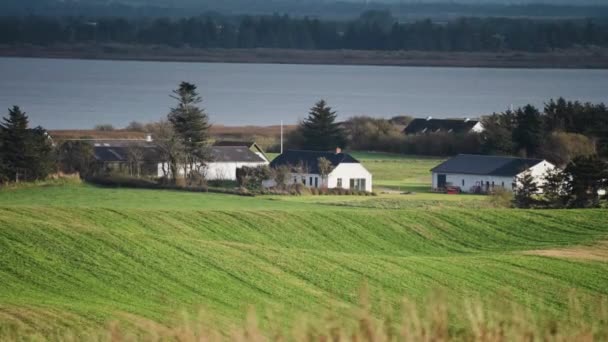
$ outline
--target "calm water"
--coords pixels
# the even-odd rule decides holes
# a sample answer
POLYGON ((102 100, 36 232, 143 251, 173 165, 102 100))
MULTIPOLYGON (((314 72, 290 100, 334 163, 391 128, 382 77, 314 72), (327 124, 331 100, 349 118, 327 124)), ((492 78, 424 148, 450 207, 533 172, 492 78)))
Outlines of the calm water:
POLYGON ((0 116, 5 116, 7 107, 17 104, 27 111, 32 123, 51 129, 66 128, 92 128, 95 124, 108 123, 121 127, 134 120, 144 122, 156 120, 166 115, 173 102, 169 95, 181 80, 197 84, 204 99, 203 105, 207 110, 213 123, 229 125, 261 125, 276 124, 283 120, 287 123, 294 123, 305 116, 309 107, 320 98, 325 98, 338 112, 341 118, 359 115, 386 117, 402 114, 417 116, 452 117, 473 117, 528 103, 540 105, 549 98, 562 96, 572 99, 596 102, 608 102, 608 70, 553 70, 398 67, 249 64, 227 64, 69 60, 0 58, 0 116))

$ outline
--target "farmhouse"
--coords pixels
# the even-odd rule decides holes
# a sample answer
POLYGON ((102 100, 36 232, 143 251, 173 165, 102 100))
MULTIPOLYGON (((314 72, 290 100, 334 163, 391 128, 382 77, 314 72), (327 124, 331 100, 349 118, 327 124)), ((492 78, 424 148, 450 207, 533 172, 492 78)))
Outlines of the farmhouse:
MULTIPOLYGON (((110 173, 114 172, 147 177, 162 177, 168 175, 169 166, 167 160, 163 160, 162 154, 159 147, 151 139, 145 140, 105 140, 94 141, 94 155, 98 173, 110 173)), ((236 169, 245 166, 253 167, 270 164, 263 151, 254 143, 244 142, 232 142, 228 143, 218 143, 210 147, 211 161, 201 168, 206 180, 236 180, 236 169)), ((179 168, 180 176, 184 173, 183 168, 179 168)))
POLYGON ((412 135, 430 133, 454 133, 458 134, 471 133, 479 133, 483 131, 483 125, 478 120, 463 119, 465 120, 457 119, 436 119, 429 117, 425 119, 419 118, 412 120, 404 130, 404 134, 408 135, 412 135))
MULTIPOLYGON (((372 176, 370 172, 362 166, 360 162, 348 154, 344 153, 339 148, 334 152, 292 150, 288 150, 279 156, 270 163, 271 168, 277 168, 283 166, 287 166, 291 171, 287 181, 287 185, 300 184, 310 188, 338 188, 372 192, 372 176), (328 160, 331 165, 331 170, 326 176, 322 176, 319 166, 319 158, 324 158, 328 160)), ((270 187, 275 186, 274 181, 266 181, 263 186, 270 187)))
POLYGON ((461 154, 446 161, 431 170, 432 174, 432 189, 437 190, 444 189, 449 186, 459 187, 462 192, 472 193, 479 192, 489 192, 498 188, 502 188, 509 191, 513 191, 517 186, 517 178, 527 171, 535 178, 537 184, 543 184, 545 172, 556 167, 552 164, 542 159, 531 159, 499 156, 467 155, 461 154))

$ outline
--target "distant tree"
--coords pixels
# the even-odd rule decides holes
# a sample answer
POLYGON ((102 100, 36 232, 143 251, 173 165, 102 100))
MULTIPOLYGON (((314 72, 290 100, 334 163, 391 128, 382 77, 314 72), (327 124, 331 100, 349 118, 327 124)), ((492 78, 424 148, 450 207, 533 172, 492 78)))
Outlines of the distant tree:
POLYGON ((539 188, 534 178, 530 172, 527 171, 517 178, 516 183, 516 187, 514 192, 513 203, 515 207, 520 208, 527 209, 531 208, 536 202, 535 197, 539 190, 539 188))
POLYGON ((544 138, 539 152, 539 156, 552 162, 560 166, 566 166, 571 160, 577 156, 585 156, 594 155, 597 153, 596 146, 596 142, 592 139, 581 134, 560 132, 553 132, 544 138))
POLYGON ((273 177, 278 188, 283 189, 287 186, 288 178, 291 172, 291 167, 287 165, 282 165, 272 170, 273 176, 273 177))
POLYGON ((145 149, 141 146, 136 145, 132 145, 127 148, 127 155, 129 166, 129 171, 131 176, 140 177, 141 175, 141 166, 144 159, 145 149))
POLYGON ((178 104, 168 115, 168 119, 171 123, 176 134, 180 138, 184 153, 184 172, 187 176, 189 172, 199 172, 211 158, 209 148, 209 132, 210 126, 208 116, 198 105, 202 100, 197 91, 197 87, 193 84, 186 82, 182 82, 177 90, 174 90, 171 97, 177 100, 178 104))
POLYGON ((94 148, 91 143, 84 141, 72 141, 68 140, 60 144, 57 149, 58 160, 61 171, 68 173, 79 173, 81 177, 86 177, 92 173, 95 160, 94 153, 94 148))
POLYGON ((587 208, 599 206, 599 190, 608 186, 608 163, 595 156, 581 156, 574 159, 568 165, 564 171, 565 176, 568 206, 574 208, 587 208))
POLYGON ((484 153, 489 154, 512 154, 514 149, 513 138, 513 134, 515 115, 512 111, 507 111, 503 113, 496 113, 492 115, 484 117, 481 121, 484 127, 484 131, 481 133, 481 137, 483 144, 482 148, 484 153))
POLYGON ((390 124, 402 126, 407 126, 413 119, 413 117, 406 115, 397 115, 399 116, 394 116, 388 120, 390 124))
POLYGON ((99 124, 94 127, 94 130, 99 131, 114 131, 115 129, 113 125, 109 124, 99 124))
POLYGON ((512 135, 513 140, 517 152, 522 153, 527 156, 535 156, 539 150, 543 140, 543 119, 538 109, 531 105, 526 106, 518 109, 515 113, 515 125, 512 135))
POLYGON ((125 130, 129 131, 138 132, 145 132, 146 130, 146 125, 145 125, 142 123, 135 121, 131 121, 125 128, 125 130))
POLYGON ((300 124, 299 129, 302 133, 304 140, 304 147, 311 150, 331 150, 337 147, 345 147, 346 140, 344 132, 339 123, 336 123, 336 112, 329 107, 324 100, 320 100, 311 109, 308 117, 300 124))
POLYGON ((2 149, 1 157, 2 171, 4 173, 3 178, 16 181, 42 179, 46 177, 49 173, 53 171, 53 148, 48 133, 43 128, 39 127, 32 129, 28 128, 29 121, 27 115, 17 106, 9 110, 9 114, 0 125, 0 137, 2 149))
POLYGON ((245 188, 249 190, 258 190, 262 188, 263 181, 271 179, 273 173, 267 165, 261 165, 263 166, 251 167, 244 167, 237 169, 237 182, 239 186, 245 188))
POLYGON ((162 160, 161 169, 165 179, 170 181, 171 183, 175 183, 179 170, 178 171, 179 165, 184 165, 184 148, 182 144, 182 140, 176 133, 171 123, 167 121, 161 120, 159 122, 147 125, 147 130, 154 138, 155 144, 159 151, 161 162, 162 160))
POLYGON ((320 176, 325 187, 327 186, 327 178, 329 174, 333 171, 333 166, 331 162, 331 161, 324 157, 320 157, 317 161, 318 161, 318 167, 320 176))
POLYGON ((554 209, 563 208, 566 204, 567 195, 566 188, 566 177, 562 170, 558 168, 554 168, 547 171, 544 176, 544 182, 541 188, 543 192, 544 205, 548 208, 554 209))

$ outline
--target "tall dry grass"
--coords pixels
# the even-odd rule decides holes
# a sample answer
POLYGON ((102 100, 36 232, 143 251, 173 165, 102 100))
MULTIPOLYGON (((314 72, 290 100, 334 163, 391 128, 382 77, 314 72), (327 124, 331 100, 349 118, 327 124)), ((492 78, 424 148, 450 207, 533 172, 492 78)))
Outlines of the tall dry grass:
POLYGON ((301 342, 339 342, 343 341, 360 342, 421 341, 425 342, 462 341, 480 342, 541 341, 564 342, 568 341, 587 342, 608 340, 608 301, 604 298, 597 299, 591 311, 583 305, 576 295, 572 295, 565 314, 555 317, 546 316, 506 301, 491 305, 472 300, 466 300, 456 307, 449 305, 445 297, 437 296, 421 305, 405 299, 396 312, 385 306, 379 310, 374 309, 364 294, 359 307, 345 315, 321 313, 317 316, 304 316, 286 325, 276 315, 268 314, 260 317, 253 308, 249 311, 242 324, 228 328, 219 328, 214 318, 202 311, 195 317, 186 314, 180 315, 175 324, 163 324, 131 316, 121 324, 113 320, 104 329, 81 331, 70 329, 44 333, 36 332, 31 325, 25 327, 13 326, 9 329, 0 325, 0 341, 45 340, 119 342, 142 341, 219 342, 227 341, 244 342, 288 341, 301 342))

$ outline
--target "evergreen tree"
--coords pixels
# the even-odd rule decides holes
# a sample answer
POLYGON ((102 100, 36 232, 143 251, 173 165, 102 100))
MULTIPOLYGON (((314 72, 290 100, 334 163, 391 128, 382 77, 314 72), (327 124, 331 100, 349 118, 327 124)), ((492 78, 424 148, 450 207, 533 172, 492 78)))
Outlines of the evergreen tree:
POLYGON ((26 180, 32 180, 44 178, 53 170, 53 163, 52 146, 48 134, 43 128, 39 127, 32 129, 28 128, 29 121, 27 115, 17 106, 9 109, 9 114, 0 125, 0 144, 2 147, 2 154, 0 155, 2 167, 2 178, 15 181, 26 180))
POLYGON ((526 156, 532 156, 536 155, 542 143, 543 135, 543 119, 538 109, 531 105, 528 105, 523 108, 518 109, 515 114, 515 127, 513 131, 513 141, 516 147, 517 151, 525 153, 526 156))
POLYGON ((599 204, 599 198, 598 191, 608 185, 608 163, 595 156, 579 156, 569 163, 564 171, 566 182, 566 189, 568 193, 568 206, 574 208, 582 208, 597 207, 599 204))
POLYGON ((549 208, 556 209, 564 207, 567 196, 565 189, 565 182, 566 178, 563 172, 557 168, 553 168, 555 169, 548 170, 544 176, 544 183, 541 187, 543 191, 543 196, 545 200, 545 205, 549 208))
POLYGON ((21 178, 25 178, 27 169, 27 155, 26 150, 28 142, 28 119, 26 113, 22 112, 18 106, 9 109, 9 116, 5 118, 0 126, 2 142, 2 164, 4 164, 5 177, 11 180, 17 181, 21 178))
POLYGON ((207 114, 197 105, 203 101, 198 93, 194 84, 182 82, 177 90, 174 89, 172 97, 178 101, 178 105, 172 109, 167 118, 171 123, 175 132, 180 139, 183 146, 185 161, 184 166, 186 173, 193 171, 199 171, 210 158, 208 145, 210 124, 207 114))
POLYGON ((536 202, 534 197, 538 192, 539 188, 534 178, 528 170, 524 174, 517 178, 516 184, 517 184, 514 195, 513 202, 514 206, 518 208, 522 208, 527 209, 531 208, 536 202))
POLYGON ((340 124, 336 123, 336 112, 329 107, 324 100, 321 100, 310 110, 308 118, 301 123, 299 128, 304 139, 303 144, 306 149, 315 150, 332 150, 338 147, 345 147, 346 140, 344 132, 340 124))

